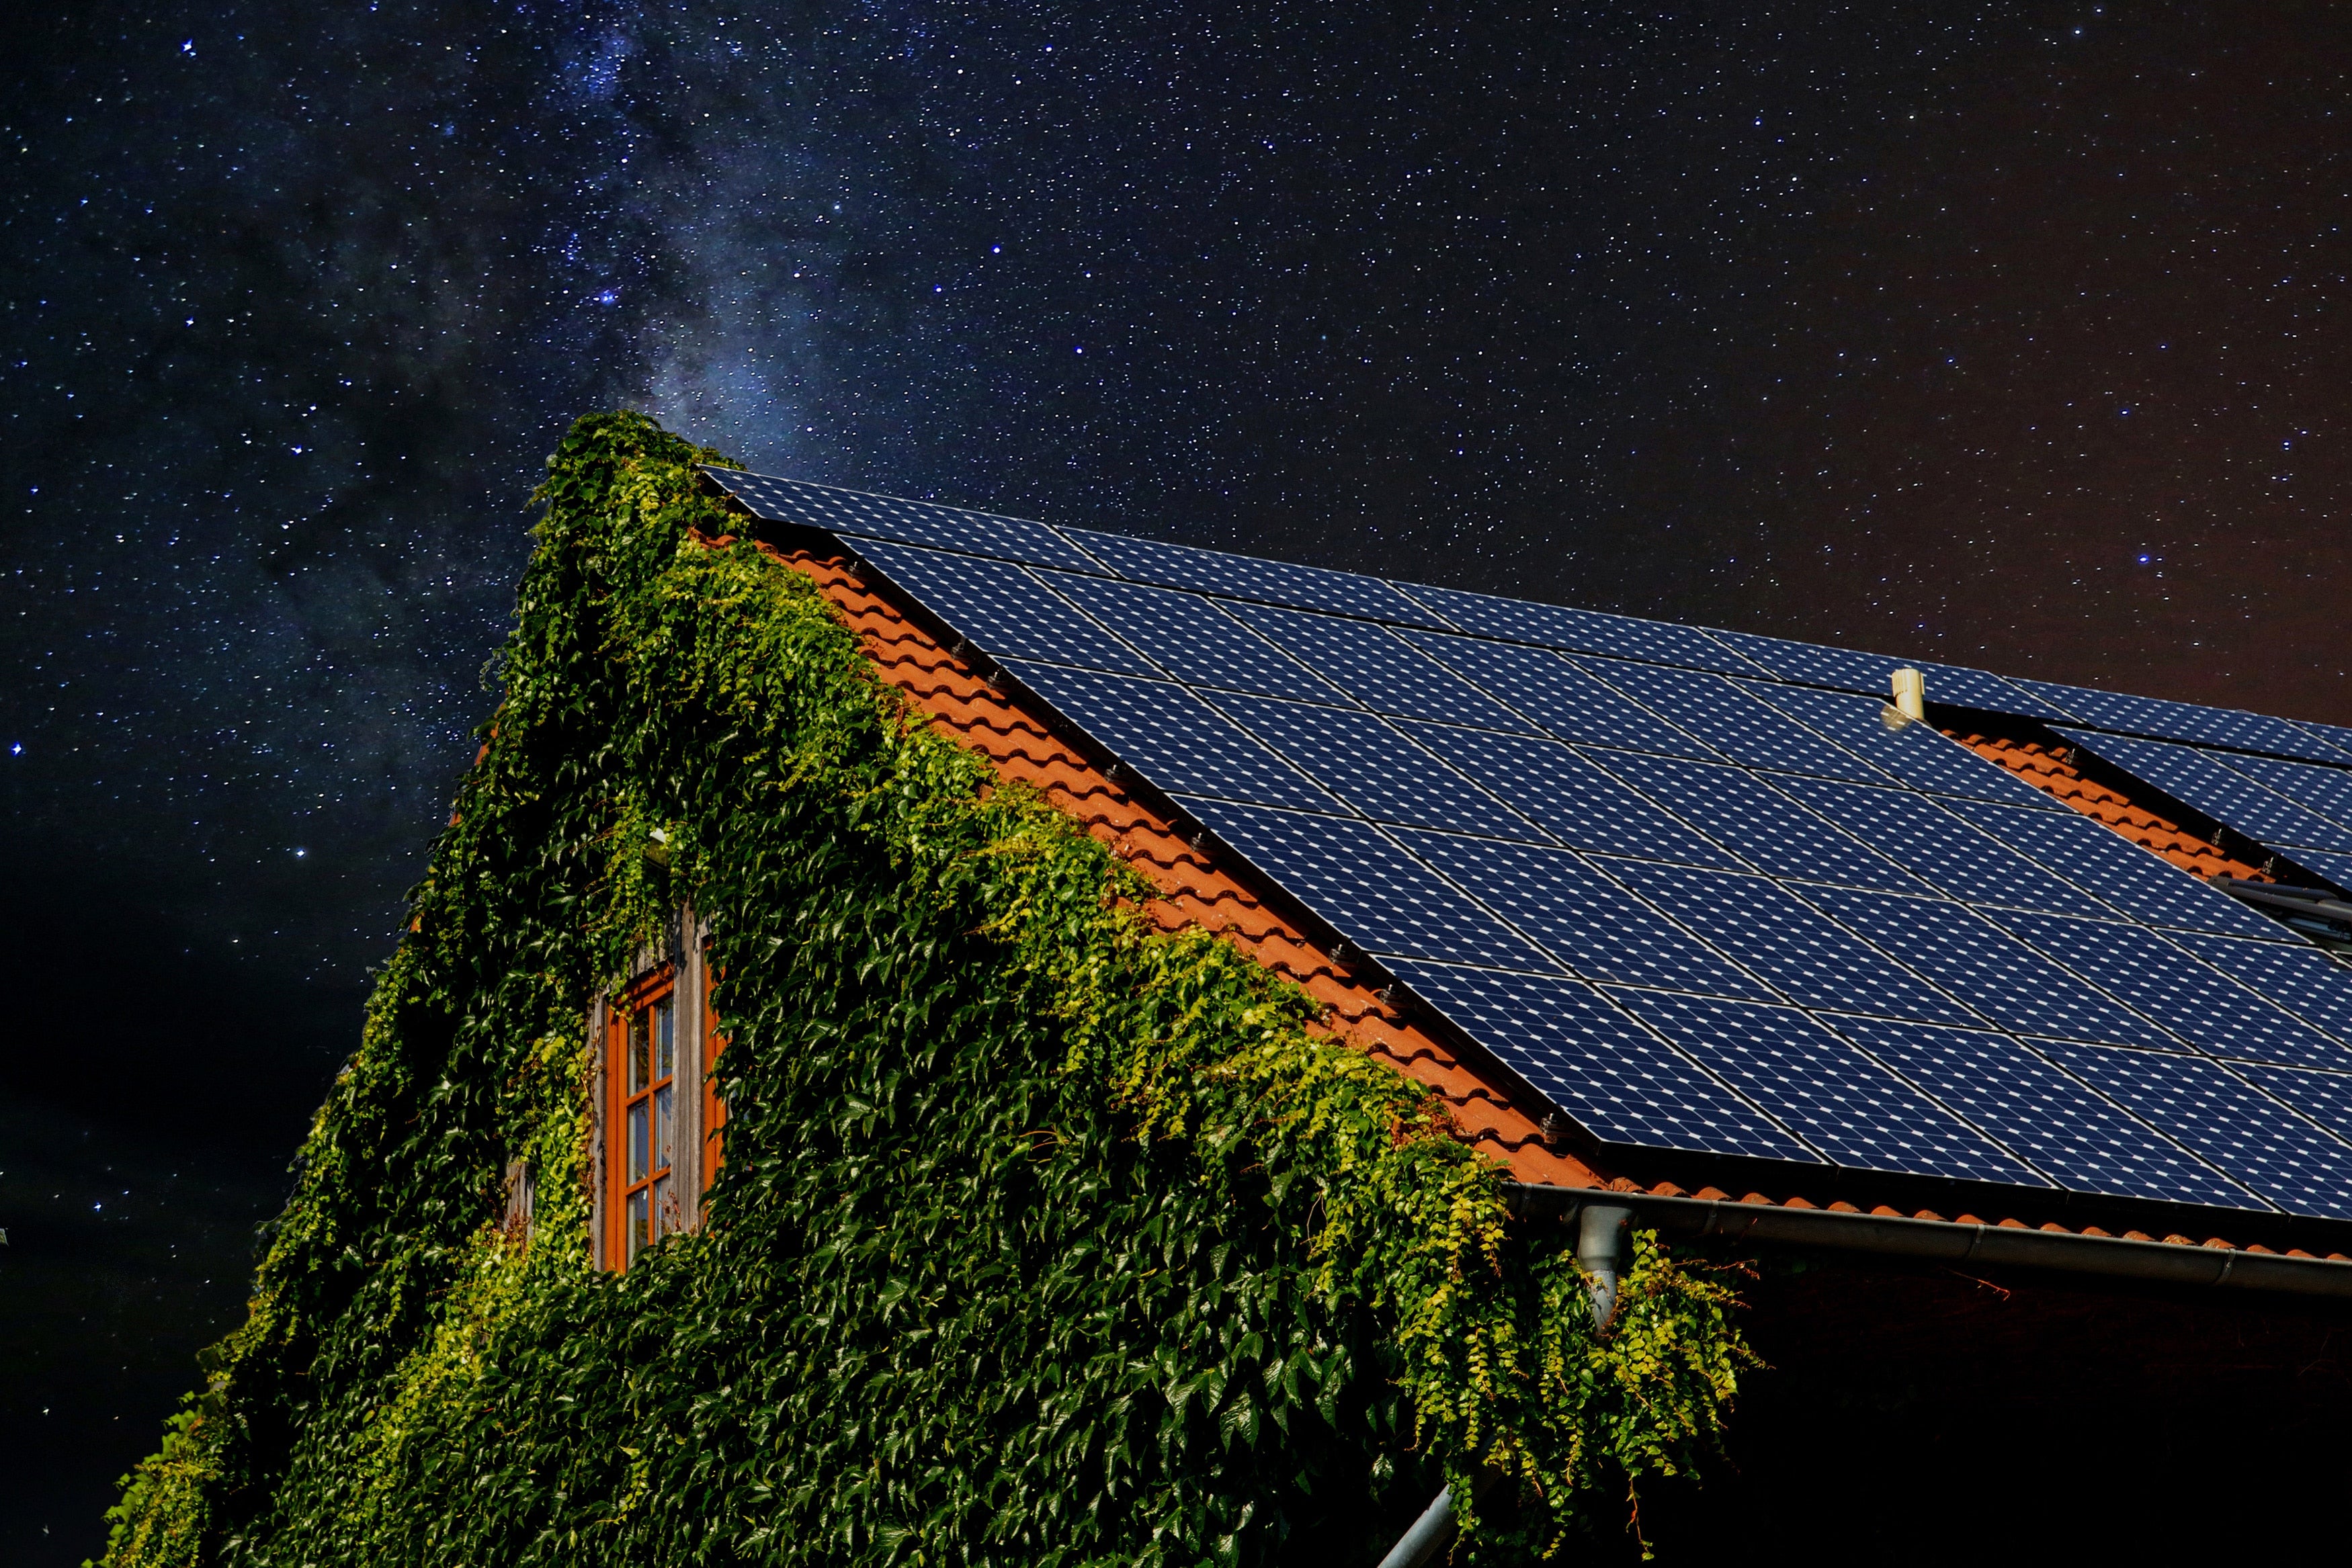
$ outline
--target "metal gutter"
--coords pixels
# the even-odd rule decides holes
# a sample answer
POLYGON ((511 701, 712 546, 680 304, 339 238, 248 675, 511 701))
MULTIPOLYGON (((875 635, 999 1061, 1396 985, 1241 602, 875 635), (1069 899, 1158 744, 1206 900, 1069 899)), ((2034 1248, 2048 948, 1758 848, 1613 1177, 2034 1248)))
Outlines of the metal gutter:
POLYGON ((2198 1286, 2210 1286, 2311 1296, 2352 1298, 2352 1261, 2210 1246, 2196 1246, 1979 1223, 1969 1223, 1615 1191, 1505 1183, 1513 1213, 1525 1218, 1570 1218, 1590 1205, 1631 1209, 1634 1222, 1674 1235, 1789 1244, 1987 1267, 2014 1267, 2198 1286))

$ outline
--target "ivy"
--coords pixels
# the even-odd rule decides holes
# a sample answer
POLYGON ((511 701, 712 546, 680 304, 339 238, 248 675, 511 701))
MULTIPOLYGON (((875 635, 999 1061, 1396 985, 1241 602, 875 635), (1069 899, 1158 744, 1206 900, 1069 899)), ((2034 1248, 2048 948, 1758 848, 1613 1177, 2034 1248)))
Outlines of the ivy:
POLYGON ((1546 1555, 1652 1478, 1684 1474, 1716 1448, 1748 1354, 1725 1273, 1637 1235, 1616 1324, 1594 1333, 1582 1275, 1559 1228, 1507 1228, 1500 1171, 1457 1137, 1441 1101, 1324 1031, 1316 1004, 1218 936, 1151 932, 1135 910, 1150 889, 1076 823, 931 728, 884 684, 812 582, 731 532, 690 465, 715 459, 633 413, 583 418, 551 458, 496 714, 346 1065, 302 1145, 294 1197, 268 1232, 246 1322, 202 1360, 205 1379, 111 1511, 110 1568, 209 1564, 1370 1562, 1444 1480, 1504 1478, 1465 1518, 1465 1561, 1546 1555), (729 1126, 704 1228, 650 1249, 625 1277, 596 1270, 588 1251, 586 999, 611 992, 685 899, 711 923, 729 1126), (502 1176, 517 1158, 532 1171, 538 1213, 527 1237, 500 1228, 502 1176))

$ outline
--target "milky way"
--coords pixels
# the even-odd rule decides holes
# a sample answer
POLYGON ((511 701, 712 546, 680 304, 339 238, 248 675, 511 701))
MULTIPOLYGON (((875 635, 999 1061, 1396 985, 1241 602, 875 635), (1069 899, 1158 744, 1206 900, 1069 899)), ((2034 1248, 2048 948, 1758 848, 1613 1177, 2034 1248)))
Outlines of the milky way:
POLYGON ((539 458, 578 413, 630 403, 770 471, 1356 568, 2352 723, 2341 623, 2347 580, 2345 30, 2321 7, 2255 20, 2060 6, 1860 12, 1752 6, 1458 19, 1334 6, 723 8, 288 4, 11 17, 8 24, 0 513, 10 935, 21 968, 17 1064, 0 1116, 0 1221, 10 1228, 0 1314, 33 1375, 0 1388, 0 1555, 79 1562, 112 1476, 151 1443, 196 1344, 235 1321, 250 1225, 274 1206, 302 1118, 354 1037, 358 1003, 488 711, 539 458))

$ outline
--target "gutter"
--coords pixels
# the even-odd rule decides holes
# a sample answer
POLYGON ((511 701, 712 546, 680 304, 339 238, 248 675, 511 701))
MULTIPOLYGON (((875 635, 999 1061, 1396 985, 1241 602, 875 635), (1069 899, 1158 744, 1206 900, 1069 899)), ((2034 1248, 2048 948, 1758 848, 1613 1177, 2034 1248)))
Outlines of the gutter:
POLYGON ((1990 1267, 2006 1266, 2178 1284, 2352 1299, 2352 1261, 2211 1246, 2195 1246, 1982 1223, 1969 1223, 1594 1189, 1505 1183, 1505 1193, 1515 1217, 1569 1218, 1593 1206, 1631 1211, 1633 1222, 1680 1237, 1720 1237, 1990 1267))

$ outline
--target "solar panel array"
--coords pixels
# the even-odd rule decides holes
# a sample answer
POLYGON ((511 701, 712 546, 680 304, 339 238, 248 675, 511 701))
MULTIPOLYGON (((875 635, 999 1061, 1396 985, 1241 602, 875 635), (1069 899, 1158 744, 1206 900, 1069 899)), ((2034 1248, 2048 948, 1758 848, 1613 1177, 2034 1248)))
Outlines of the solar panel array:
MULTIPOLYGON (((2248 1209, 2352 1218, 2352 971, 2298 936, 2045 795, 1968 747, 1884 706, 1895 658, 1416 585, 711 469, 758 517, 835 534, 957 636, 986 653, 1601 1143, 2248 1209)), ((2320 872, 2352 872, 2352 732, 1916 662, 1936 699, 2050 723, 2084 747, 2320 872)))

